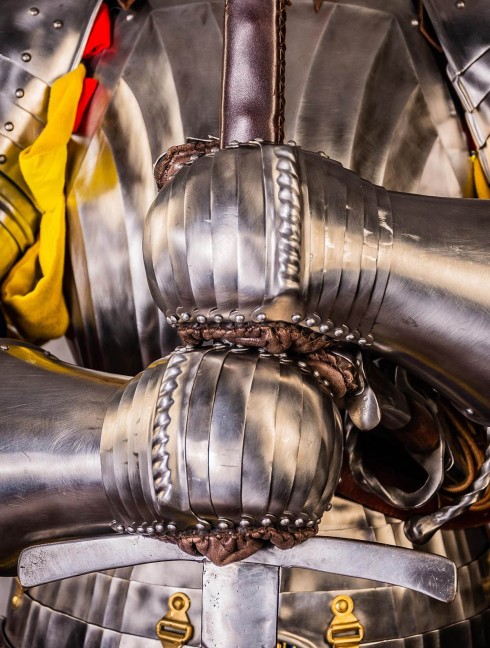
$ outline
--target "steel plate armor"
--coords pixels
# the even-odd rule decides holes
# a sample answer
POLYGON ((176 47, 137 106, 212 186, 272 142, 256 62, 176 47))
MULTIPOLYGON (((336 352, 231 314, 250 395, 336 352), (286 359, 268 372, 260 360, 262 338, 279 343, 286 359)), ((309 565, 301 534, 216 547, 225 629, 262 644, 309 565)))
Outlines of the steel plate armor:
POLYGON ((65 189, 67 231, 63 289, 70 317, 68 336, 75 364, 64 362, 19 335, 12 313, 5 307, 9 336, 0 342, 0 566, 4 575, 16 575, 0 642, 6 648, 294 647, 483 648, 490 644, 488 500, 490 477, 490 292, 488 200, 474 200, 473 168, 490 178, 487 148, 490 10, 483 1, 341 0, 259 0, 171 0, 64 2, 4 0, 0 20, 0 231, 6 252, 18 261, 34 246, 44 217, 21 171, 22 155, 44 131, 52 83, 78 67, 102 9, 111 17, 110 45, 86 62, 87 74, 98 85, 68 146, 65 189))

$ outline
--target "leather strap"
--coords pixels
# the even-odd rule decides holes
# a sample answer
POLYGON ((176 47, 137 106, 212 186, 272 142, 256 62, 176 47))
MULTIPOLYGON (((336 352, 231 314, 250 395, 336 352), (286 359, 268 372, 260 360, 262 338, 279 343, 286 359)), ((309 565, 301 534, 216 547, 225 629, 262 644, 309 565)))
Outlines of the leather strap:
POLYGON ((234 141, 243 142, 258 138, 268 142, 281 143, 283 138, 285 51, 285 21, 287 0, 225 0, 222 98, 220 120, 220 141, 222 148, 234 141))

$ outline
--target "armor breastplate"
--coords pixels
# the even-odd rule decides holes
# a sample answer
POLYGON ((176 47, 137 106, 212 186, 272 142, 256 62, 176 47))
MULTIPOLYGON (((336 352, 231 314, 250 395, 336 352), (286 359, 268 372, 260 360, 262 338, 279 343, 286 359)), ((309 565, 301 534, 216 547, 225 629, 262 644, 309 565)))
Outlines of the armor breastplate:
MULTIPOLYGON (((68 266, 69 298, 77 360, 85 366, 132 375, 174 347, 174 334, 153 302, 147 285, 141 247, 144 216, 156 194, 151 164, 171 145, 185 142, 186 137, 206 138, 218 134, 223 1, 151 0, 117 17, 113 48, 99 59, 95 74, 101 86, 88 115, 86 131, 72 140, 73 163, 69 180, 68 215, 70 261, 68 266)), ((286 137, 313 151, 321 150, 367 179, 392 190, 458 197, 468 194, 469 163, 463 134, 450 96, 432 52, 416 28, 411 1, 355 0, 324 2, 319 14, 312 11, 311 0, 295 0, 288 13, 286 137)), ((479 531, 437 533, 428 548, 456 560, 462 582, 469 584, 449 607, 389 585, 373 590, 369 582, 292 570, 284 577, 279 626, 287 646, 321 646, 330 617, 329 606, 336 593, 349 593, 356 601, 356 610, 367 631, 365 646, 399 647, 440 640, 441 647, 477 645, 489 624, 487 595, 481 583, 488 573, 486 533, 479 531)), ((20 606, 11 606, 5 628, 5 645, 72 648, 95 646, 140 648, 160 645, 153 630, 169 595, 181 590, 191 598, 190 617, 196 632, 188 646, 200 646, 200 566, 176 564, 169 567, 142 566, 79 577, 29 590, 20 606)), ((408 545, 399 524, 365 508, 337 499, 319 533, 408 545)), ((76 59, 79 45, 70 52, 68 69, 76 59)))

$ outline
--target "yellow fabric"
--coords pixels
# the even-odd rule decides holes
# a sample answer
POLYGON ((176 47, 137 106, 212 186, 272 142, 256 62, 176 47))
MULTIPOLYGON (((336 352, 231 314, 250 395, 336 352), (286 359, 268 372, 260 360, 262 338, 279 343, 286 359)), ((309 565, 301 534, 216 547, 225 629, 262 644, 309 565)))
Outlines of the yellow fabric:
POLYGON ((65 200, 64 191, 67 156, 67 144, 71 136, 86 69, 81 64, 77 69, 58 79, 51 89, 46 126, 35 142, 19 155, 20 167, 38 208, 42 214, 38 239, 34 244, 9 272, 2 287, 2 299, 6 312, 20 333, 28 339, 38 341, 58 337, 64 334, 68 326, 69 318, 62 290, 65 249, 65 200))
POLYGON ((475 154, 472 157, 473 164, 474 178, 476 191, 478 198, 483 199, 490 199, 490 187, 487 181, 482 168, 481 163, 479 159, 475 154))

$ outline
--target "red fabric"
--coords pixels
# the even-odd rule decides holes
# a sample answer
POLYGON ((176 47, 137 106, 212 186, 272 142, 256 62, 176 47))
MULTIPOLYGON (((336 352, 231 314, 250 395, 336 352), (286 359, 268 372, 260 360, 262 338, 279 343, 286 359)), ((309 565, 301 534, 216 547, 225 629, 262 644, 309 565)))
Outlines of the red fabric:
POLYGON ((93 96, 98 85, 98 81, 87 76, 84 80, 82 91, 78 105, 73 129, 73 133, 77 133, 89 104, 93 96))
POLYGON ((112 42, 111 35, 111 24, 109 10, 108 6, 104 2, 101 7, 96 18, 87 42, 84 50, 83 57, 84 59, 93 57, 99 54, 104 50, 110 47, 112 42))

